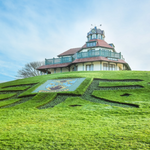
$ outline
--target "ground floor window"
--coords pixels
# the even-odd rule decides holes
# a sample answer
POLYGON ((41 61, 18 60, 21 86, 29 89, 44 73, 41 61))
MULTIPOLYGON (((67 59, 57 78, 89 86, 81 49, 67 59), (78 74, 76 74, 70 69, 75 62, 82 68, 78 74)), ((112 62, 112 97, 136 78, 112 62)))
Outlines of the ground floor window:
POLYGON ((89 65, 86 65, 86 71, 93 71, 93 64, 89 65))
POLYGON ((78 71, 78 66, 74 66, 72 69, 72 71, 78 71))
POLYGON ((103 63, 103 70, 115 70, 115 65, 114 64, 110 64, 108 65, 107 63, 103 63))
POLYGON ((103 63, 103 70, 108 70, 108 64, 107 63, 103 63))
POLYGON ((110 64, 109 66, 109 70, 115 70, 115 65, 114 64, 110 64))

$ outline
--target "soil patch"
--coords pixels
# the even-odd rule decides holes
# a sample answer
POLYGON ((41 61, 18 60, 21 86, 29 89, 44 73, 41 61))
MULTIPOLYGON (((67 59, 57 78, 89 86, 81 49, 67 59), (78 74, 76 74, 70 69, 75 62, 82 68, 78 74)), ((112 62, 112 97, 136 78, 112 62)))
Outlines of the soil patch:
POLYGON ((131 94, 126 93, 122 95, 119 96, 130 96, 131 94))

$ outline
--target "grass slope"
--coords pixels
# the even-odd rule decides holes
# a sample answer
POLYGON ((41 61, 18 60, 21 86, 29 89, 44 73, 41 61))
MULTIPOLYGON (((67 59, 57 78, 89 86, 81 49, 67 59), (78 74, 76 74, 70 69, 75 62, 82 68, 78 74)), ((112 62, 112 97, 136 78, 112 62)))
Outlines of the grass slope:
POLYGON ((150 149, 150 83, 150 72, 146 71, 99 71, 95 72, 73 72, 39 76, 0 84, 0 99, 6 98, 0 102, 0 106, 7 106, 0 109, 0 118, 1 122, 0 129, 0 149, 58 149, 116 149, 150 149), (52 93, 32 93, 33 90, 43 83, 51 79, 72 78, 76 78, 78 77, 86 77, 86 80, 73 92, 66 92, 52 93), (136 85, 142 86, 144 88, 137 89, 135 88, 131 89, 105 90, 101 90, 101 87, 107 88, 118 87, 134 86, 136 85), (135 104, 139 106, 139 108, 133 107, 119 107, 124 104, 113 105, 113 101, 116 102, 131 104, 135 104), (9 95, 14 94, 13 90, 20 87, 22 87, 22 91, 16 94, 15 99, 9 95), (118 80, 122 80, 116 82, 98 81, 94 80, 96 78, 101 79, 118 80), (143 81, 126 82, 121 81, 125 79, 139 79, 143 81), (47 109, 38 109, 50 104, 55 107, 47 107, 47 109), (1 91, 4 89, 11 89, 8 91, 1 91), (30 86, 30 88, 25 88, 25 86, 30 86), (131 94, 127 96, 124 94, 131 94))
POLYGON ((12 99, 10 100, 0 101, 0 108, 4 106, 6 106, 10 104, 14 103, 18 101, 20 101, 20 99, 12 99))
POLYGON ((31 86, 24 86, 22 87, 12 87, 4 88, 0 89, 0 92, 7 91, 23 91, 29 88, 31 86))
POLYGON ((56 97, 56 93, 38 93, 36 96, 29 100, 24 103, 23 103, 19 105, 14 106, 13 109, 15 108, 19 108, 17 109, 22 108, 37 108, 45 104, 46 104, 51 101, 56 97))
POLYGON ((8 94, 0 94, 0 100, 3 100, 14 96, 15 95, 17 94, 15 93, 12 93, 8 94))

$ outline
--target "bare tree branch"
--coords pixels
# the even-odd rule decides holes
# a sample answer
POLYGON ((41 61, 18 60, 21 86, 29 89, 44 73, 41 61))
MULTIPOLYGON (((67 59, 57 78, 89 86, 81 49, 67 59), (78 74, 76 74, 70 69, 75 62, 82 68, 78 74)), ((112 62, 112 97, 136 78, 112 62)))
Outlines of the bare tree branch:
POLYGON ((39 62, 39 61, 35 62, 31 62, 24 65, 26 66, 20 70, 18 70, 16 77, 19 78, 26 78, 40 75, 40 71, 36 70, 37 68, 43 65, 44 65, 44 61, 39 62))

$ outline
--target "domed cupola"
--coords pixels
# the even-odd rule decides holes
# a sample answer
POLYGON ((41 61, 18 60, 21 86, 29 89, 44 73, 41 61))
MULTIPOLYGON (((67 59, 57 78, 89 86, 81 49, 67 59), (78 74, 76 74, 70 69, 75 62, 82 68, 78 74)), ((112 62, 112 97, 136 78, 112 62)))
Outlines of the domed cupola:
POLYGON ((100 29, 97 29, 96 25, 92 30, 91 28, 91 31, 87 33, 87 38, 88 42, 89 40, 98 39, 104 40, 105 36, 104 31, 100 29))

